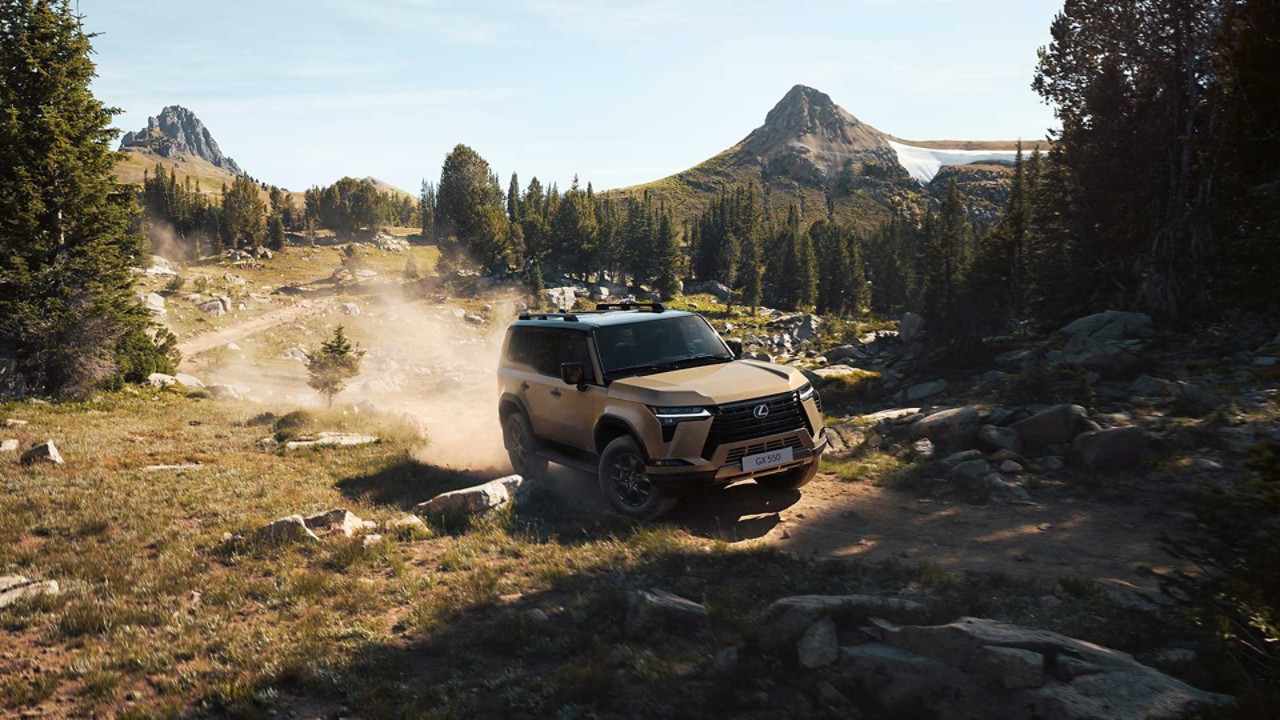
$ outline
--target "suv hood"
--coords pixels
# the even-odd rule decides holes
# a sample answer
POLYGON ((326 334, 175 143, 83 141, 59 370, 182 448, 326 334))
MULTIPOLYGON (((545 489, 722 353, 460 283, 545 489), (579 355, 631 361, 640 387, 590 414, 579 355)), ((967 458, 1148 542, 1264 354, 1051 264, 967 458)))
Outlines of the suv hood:
POLYGON ((795 368, 750 360, 737 360, 732 362, 701 366, 620 379, 613 382, 609 387, 610 397, 653 406, 692 406, 725 404, 784 393, 802 387, 806 381, 803 375, 795 368))

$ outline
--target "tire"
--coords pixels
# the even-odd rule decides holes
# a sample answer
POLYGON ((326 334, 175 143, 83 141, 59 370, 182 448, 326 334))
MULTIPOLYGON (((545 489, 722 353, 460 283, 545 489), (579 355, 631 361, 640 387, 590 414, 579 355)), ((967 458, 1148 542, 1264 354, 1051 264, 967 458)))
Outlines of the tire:
POLYGON ((521 412, 513 412, 507 419, 504 425, 504 441, 513 470, 527 481, 537 481, 546 475, 548 464, 546 459, 537 455, 537 442, 531 426, 526 416, 521 412))
POLYGON ((756 478, 757 484, 770 490, 783 491, 796 490, 810 482, 819 470, 820 462, 816 459, 806 465, 790 469, 783 472, 764 476, 756 478))
POLYGON ((598 476, 600 488, 606 500, 615 512, 634 519, 652 520, 667 512, 676 503, 674 498, 664 496, 658 488, 650 482, 644 469, 644 456, 634 439, 629 436, 622 436, 609 443, 601 456, 598 476))

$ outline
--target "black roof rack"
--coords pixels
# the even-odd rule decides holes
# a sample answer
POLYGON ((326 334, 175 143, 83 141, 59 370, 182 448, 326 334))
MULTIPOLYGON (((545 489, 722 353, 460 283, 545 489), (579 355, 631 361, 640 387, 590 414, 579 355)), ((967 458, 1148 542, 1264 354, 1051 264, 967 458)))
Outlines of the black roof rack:
POLYGON ((599 312, 612 311, 643 310, 658 313, 663 313, 666 309, 664 305, 656 302, 650 303, 634 303, 625 302, 621 303, 598 303, 595 310, 599 312))
POLYGON ((536 313, 525 312, 518 315, 518 320, 554 320, 558 319, 567 322, 578 322, 577 313, 562 312, 536 313))

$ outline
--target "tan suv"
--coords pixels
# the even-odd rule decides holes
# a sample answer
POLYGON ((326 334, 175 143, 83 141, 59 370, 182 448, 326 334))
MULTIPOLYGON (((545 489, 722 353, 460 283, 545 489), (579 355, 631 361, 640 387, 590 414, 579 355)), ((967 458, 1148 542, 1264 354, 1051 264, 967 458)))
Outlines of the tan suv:
POLYGON ((739 358, 741 348, 728 345, 700 314, 667 310, 660 304, 599 305, 596 312, 524 314, 507 330, 499 371, 499 414, 514 471, 534 479, 545 472, 549 461, 598 474, 599 488, 617 512, 637 518, 654 518, 669 509, 683 492, 749 478, 769 488, 795 490, 815 475, 826 441, 818 393, 794 368, 739 358))

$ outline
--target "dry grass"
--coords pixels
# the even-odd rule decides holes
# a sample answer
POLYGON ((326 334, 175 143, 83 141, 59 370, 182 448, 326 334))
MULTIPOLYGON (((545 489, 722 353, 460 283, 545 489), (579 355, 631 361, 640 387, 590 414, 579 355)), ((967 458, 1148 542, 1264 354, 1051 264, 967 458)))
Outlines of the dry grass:
MULTIPOLYGON (((29 437, 56 440, 68 464, 23 468, 12 454, 0 458, 0 572, 59 580, 64 593, 11 607, 0 616, 8 643, 0 661, 0 705, 57 716, 117 715, 166 717, 190 714, 256 716, 300 706, 324 715, 354 705, 367 717, 462 717, 520 711, 533 716, 626 716, 636 711, 691 716, 748 711, 751 695, 764 689, 780 698, 779 716, 800 716, 813 707, 807 684, 756 658, 739 676, 719 679, 703 671, 716 648, 748 642, 769 599, 796 593, 884 592, 939 593, 936 620, 978 610, 1018 619, 1032 586, 991 592, 981 576, 955 577, 930 569, 793 558, 761 547, 742 549, 691 535, 675 525, 635 526, 608 517, 572 515, 546 495, 461 528, 390 532, 374 547, 336 537, 296 546, 223 541, 224 533, 247 534, 276 517, 343 507, 382 524, 400 517, 415 503, 476 480, 409 460, 417 441, 397 421, 337 410, 313 416, 312 425, 380 434, 384 443, 356 448, 288 453, 260 446, 273 425, 248 423, 261 407, 186 398, 172 391, 108 394, 82 404, 0 404, 0 416, 29 420, 29 437), (708 605, 712 624, 704 637, 627 639, 621 629, 628 589, 666 588, 708 605), (201 459, 200 468, 148 473, 142 467, 185 456, 201 459)), ((895 459, 876 455, 849 466, 850 474, 892 474, 895 459)))

